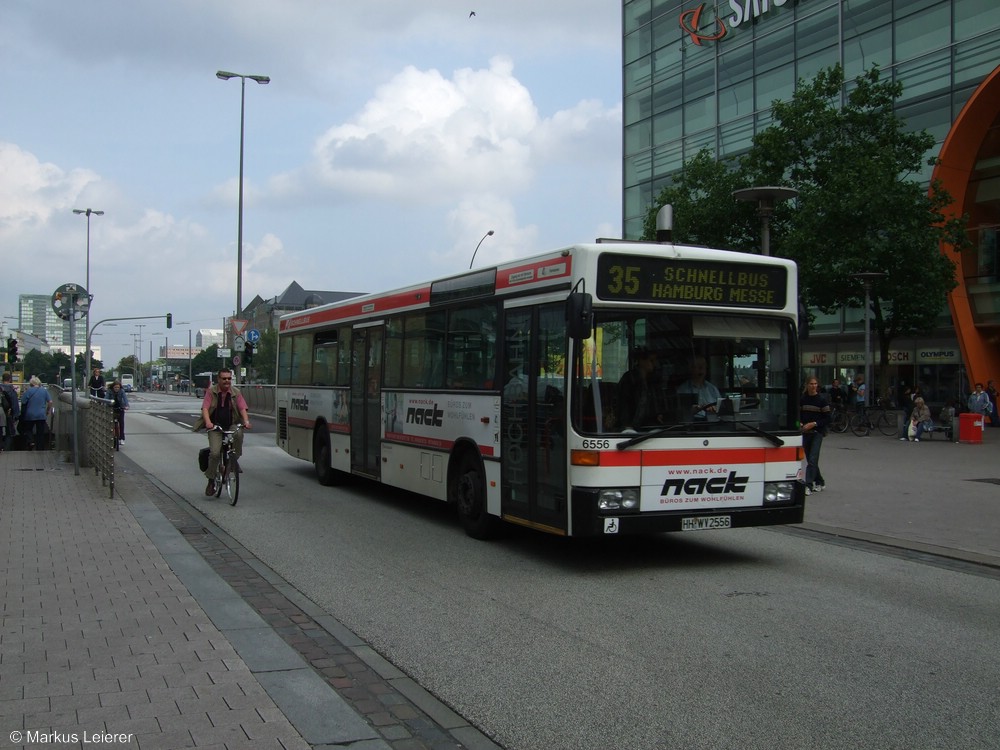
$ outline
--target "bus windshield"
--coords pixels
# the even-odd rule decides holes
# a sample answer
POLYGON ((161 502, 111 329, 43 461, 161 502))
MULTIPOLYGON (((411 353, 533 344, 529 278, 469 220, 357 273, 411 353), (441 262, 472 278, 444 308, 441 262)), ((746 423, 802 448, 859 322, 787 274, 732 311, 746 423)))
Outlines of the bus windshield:
POLYGON ((767 431, 793 430, 797 416, 797 394, 795 387, 796 338, 790 320, 746 314, 733 315, 696 312, 596 311, 593 335, 575 348, 572 389, 574 426, 580 434, 634 434, 671 427, 666 435, 683 435, 690 431, 734 431, 740 422, 767 431))

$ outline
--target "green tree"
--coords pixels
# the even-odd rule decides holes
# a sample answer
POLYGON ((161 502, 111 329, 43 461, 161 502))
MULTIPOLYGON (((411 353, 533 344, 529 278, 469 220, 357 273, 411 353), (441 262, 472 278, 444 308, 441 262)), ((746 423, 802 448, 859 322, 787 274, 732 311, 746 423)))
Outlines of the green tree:
POLYGON ((261 334, 260 339, 255 347, 253 366, 253 381, 261 383, 275 384, 275 367, 277 352, 277 332, 273 329, 266 329, 261 334))
POLYGON ((52 369, 52 358, 50 354, 44 354, 35 348, 26 352, 23 356, 23 370, 25 383, 31 376, 38 376, 41 381, 48 383, 54 383, 58 373, 58 369, 54 373, 52 369))
POLYGON ((758 233, 751 209, 735 201, 732 196, 733 191, 744 184, 737 164, 728 164, 717 161, 709 150, 703 149, 684 165, 682 170, 671 183, 662 189, 644 222, 644 240, 654 240, 656 236, 656 218, 660 207, 669 204, 673 209, 673 238, 675 242, 721 248, 751 251, 758 246, 758 233))
POLYGON ((949 291, 955 286, 955 263, 939 251, 942 240, 961 250, 968 245, 964 220, 947 219, 943 212, 953 201, 937 182, 925 189, 918 176, 936 139, 925 131, 907 131, 892 107, 902 93, 902 83, 881 80, 877 66, 856 78, 841 106, 845 80, 839 65, 820 72, 810 85, 802 81, 790 101, 774 103, 772 126, 758 135, 742 167, 749 184, 786 184, 800 191, 793 219, 782 230, 781 251, 798 262, 804 301, 828 313, 846 305, 864 307, 864 291, 854 274, 871 271, 885 274, 872 288, 871 317, 881 355, 880 383, 887 384, 888 352, 894 340, 903 335, 919 335, 933 328, 949 291))
POLYGON ((202 351, 193 358, 191 366, 194 373, 209 371, 214 373, 218 371, 221 366, 222 362, 218 355, 219 344, 213 344, 202 351))
MULTIPOLYGON (((800 273, 800 294, 804 302, 829 314, 844 306, 863 307, 864 290, 853 274, 872 271, 886 274, 872 290, 872 323, 885 369, 892 342, 902 335, 918 335, 933 328, 948 293, 955 286, 953 261, 938 250, 942 240, 961 250, 968 246, 964 220, 947 219, 943 212, 953 200, 937 183, 926 189, 919 180, 919 173, 935 141, 926 131, 908 131, 892 107, 902 92, 902 84, 882 80, 875 66, 846 87, 842 69, 838 66, 820 72, 810 84, 801 80, 791 100, 773 104, 773 125, 755 136, 750 152, 734 167, 708 164, 706 154, 694 157, 674 184, 662 192, 646 217, 646 238, 652 238, 656 211, 667 200, 675 206, 675 241, 700 242, 726 248, 748 250, 759 245, 759 224, 750 205, 739 206, 732 198, 729 186, 782 185, 798 189, 798 199, 778 205, 771 221, 772 253, 796 260, 800 273), (679 210, 692 212, 690 222, 679 215, 679 210)), ((882 369, 880 383, 888 382, 882 369)))

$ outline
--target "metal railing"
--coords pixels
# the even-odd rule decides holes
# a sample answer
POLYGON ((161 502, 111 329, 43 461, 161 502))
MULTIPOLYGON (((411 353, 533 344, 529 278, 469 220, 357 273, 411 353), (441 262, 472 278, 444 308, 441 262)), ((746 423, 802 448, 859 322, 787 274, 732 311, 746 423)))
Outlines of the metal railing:
POLYGON ((97 475, 101 475, 102 485, 109 485, 110 498, 114 498, 115 478, 114 420, 113 401, 106 399, 90 398, 88 408, 84 409, 84 441, 87 447, 87 456, 97 475))

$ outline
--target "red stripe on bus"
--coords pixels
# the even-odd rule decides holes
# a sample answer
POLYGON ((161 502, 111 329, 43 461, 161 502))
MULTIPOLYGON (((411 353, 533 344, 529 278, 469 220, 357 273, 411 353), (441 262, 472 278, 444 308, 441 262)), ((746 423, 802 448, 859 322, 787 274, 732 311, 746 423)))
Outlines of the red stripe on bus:
POLYGON ((392 294, 370 298, 365 298, 356 302, 349 302, 337 308, 315 312, 280 321, 280 331, 287 332, 302 328, 331 323, 357 317, 382 315, 429 304, 430 286, 425 286, 392 294))
POLYGON ((681 450, 673 451, 643 451, 643 466, 694 465, 702 465, 710 463, 748 464, 793 461, 797 460, 797 448, 793 447, 781 448, 741 448, 681 450))
POLYGON ((637 451, 601 451, 600 465, 606 467, 693 465, 703 465, 713 463, 749 464, 798 461, 796 447, 770 449, 764 448, 716 449, 637 451))
MULTIPOLYGON (((401 433, 387 432, 385 438, 386 440, 418 446, 438 449, 446 451, 451 449, 454 445, 454 441, 443 440, 421 436, 409 435, 401 433)), ((490 456, 494 455, 494 448, 490 446, 478 445, 481 455, 490 456)))

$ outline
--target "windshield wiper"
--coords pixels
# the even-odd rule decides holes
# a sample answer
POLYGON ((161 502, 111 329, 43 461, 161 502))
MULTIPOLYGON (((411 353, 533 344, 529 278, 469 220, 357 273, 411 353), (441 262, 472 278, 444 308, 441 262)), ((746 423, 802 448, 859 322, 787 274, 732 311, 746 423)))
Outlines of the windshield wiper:
POLYGON ((662 435, 677 429, 687 428, 706 424, 703 422, 688 422, 675 424, 657 429, 649 432, 640 434, 636 436, 618 443, 615 447, 619 450, 624 450, 632 446, 645 441, 645 440, 662 435))
POLYGON ((674 430, 695 427, 703 427, 707 424, 736 424, 762 436, 777 447, 783 446, 786 442, 778 436, 757 427, 749 423, 735 420, 729 422, 721 421, 708 423, 703 421, 680 423, 657 429, 622 441, 616 444, 617 450, 624 450, 652 438, 661 436, 674 430))
POLYGON ((770 442, 779 448, 786 443, 783 439, 776 435, 747 422, 732 420, 731 423, 734 424, 739 425, 766 438, 770 442))

